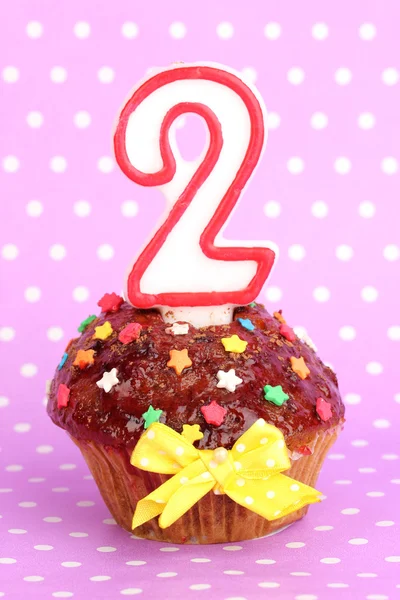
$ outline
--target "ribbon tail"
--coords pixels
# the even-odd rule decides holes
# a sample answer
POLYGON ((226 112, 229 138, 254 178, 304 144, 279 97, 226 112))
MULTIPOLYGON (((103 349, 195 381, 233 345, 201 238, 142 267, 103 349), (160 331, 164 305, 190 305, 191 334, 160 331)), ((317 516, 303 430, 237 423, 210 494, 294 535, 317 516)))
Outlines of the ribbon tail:
POLYGON ((225 493, 235 502, 256 513, 270 521, 281 518, 306 506, 320 501, 320 492, 311 487, 284 475, 279 474, 275 474, 266 479, 253 480, 245 480, 245 484, 239 488, 233 479, 224 489, 225 493))

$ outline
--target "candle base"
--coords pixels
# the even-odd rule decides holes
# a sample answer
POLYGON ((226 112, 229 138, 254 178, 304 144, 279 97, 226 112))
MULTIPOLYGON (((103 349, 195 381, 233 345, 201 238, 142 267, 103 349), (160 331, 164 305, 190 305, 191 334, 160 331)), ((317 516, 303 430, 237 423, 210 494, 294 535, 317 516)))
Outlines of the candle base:
POLYGON ((158 307, 165 322, 171 324, 180 321, 190 324, 197 328, 208 326, 228 324, 233 321, 233 311, 236 306, 229 304, 216 306, 178 307, 172 307, 162 306, 158 307))

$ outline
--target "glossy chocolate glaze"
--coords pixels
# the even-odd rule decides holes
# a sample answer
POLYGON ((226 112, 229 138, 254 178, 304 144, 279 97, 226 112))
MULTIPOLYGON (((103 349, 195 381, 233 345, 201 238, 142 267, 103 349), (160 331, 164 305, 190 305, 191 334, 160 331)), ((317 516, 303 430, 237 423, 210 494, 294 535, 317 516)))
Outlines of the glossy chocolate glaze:
POLYGON ((164 411, 159 421, 181 433, 183 424, 199 424, 205 436, 195 445, 200 448, 230 447, 260 416, 283 431, 289 450, 297 450, 314 439, 316 433, 336 426, 343 421, 344 407, 340 397, 336 375, 322 363, 313 350, 297 338, 292 344, 279 333, 280 322, 266 311, 262 305, 240 307, 235 310, 234 321, 228 325, 196 329, 189 325, 189 334, 176 336, 166 333, 166 325, 156 310, 137 310, 125 302, 117 312, 103 314, 88 326, 80 337, 71 341, 66 350, 68 358, 61 370, 56 370, 51 386, 47 412, 55 423, 80 440, 91 440, 110 446, 134 446, 144 429, 143 414, 150 405, 164 411), (200 409, 214 399, 228 411, 223 422, 219 427, 207 424, 200 409), (170 349, 187 349, 193 364, 179 376, 168 365, 170 349), (218 370, 226 371, 232 368, 243 381, 233 393, 216 387, 218 370), (268 384, 272 386, 280 385, 290 398, 280 407, 264 399, 263 387, 268 384), (118 340, 118 333, 130 322, 140 323, 143 328, 139 339, 125 345, 118 340), (226 352, 220 339, 234 334, 248 342, 246 352, 239 354, 226 352), (107 393, 95 385, 105 372, 115 367, 120 384, 107 393), (72 365, 79 349, 96 351, 94 364, 83 369, 72 365), (311 373, 304 381, 292 371, 290 360, 292 356, 303 357, 311 373), (317 397, 325 398, 332 406, 332 416, 326 423, 321 420, 315 411, 317 397), (93 339, 94 328, 109 320, 113 329, 112 335, 104 341, 93 339), (61 382, 71 389, 68 407, 57 408, 57 390, 61 382), (255 326, 254 332, 248 331, 237 321, 238 317, 251 320, 255 326))

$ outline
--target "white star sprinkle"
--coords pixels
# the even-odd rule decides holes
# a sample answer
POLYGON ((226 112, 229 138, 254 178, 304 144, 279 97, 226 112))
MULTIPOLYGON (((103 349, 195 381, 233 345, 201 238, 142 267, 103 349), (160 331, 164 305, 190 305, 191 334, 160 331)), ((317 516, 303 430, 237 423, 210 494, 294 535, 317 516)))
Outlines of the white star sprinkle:
POLYGON ((189 330, 189 325, 187 324, 174 323, 171 327, 166 328, 165 332, 171 335, 184 335, 188 334, 189 330))
POLYGON ((105 371, 103 374, 102 379, 96 382, 97 386, 102 389, 107 393, 111 391, 114 386, 119 383, 119 379, 117 377, 117 369, 113 367, 110 372, 105 371))
POLYGON ((295 328, 294 330, 298 338, 304 343, 316 352, 317 352, 317 348, 316 346, 311 339, 305 329, 301 328, 295 328))
POLYGON ((230 369, 227 373, 221 370, 217 372, 217 377, 219 381, 217 385, 218 388, 224 388, 231 392, 235 392, 236 386, 240 385, 243 381, 242 379, 236 376, 234 369, 230 369))

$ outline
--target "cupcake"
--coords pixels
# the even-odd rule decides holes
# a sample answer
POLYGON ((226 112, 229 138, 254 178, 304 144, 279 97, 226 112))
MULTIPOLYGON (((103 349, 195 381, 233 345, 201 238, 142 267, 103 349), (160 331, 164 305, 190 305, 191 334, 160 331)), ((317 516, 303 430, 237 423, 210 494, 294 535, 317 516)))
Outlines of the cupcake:
POLYGON ((298 337, 277 311, 272 317, 260 303, 235 308, 232 323, 196 328, 189 323, 177 322, 168 325, 156 309, 136 309, 115 294, 106 294, 99 302, 101 315, 88 317, 79 326, 80 337, 70 340, 49 389, 48 413, 55 424, 64 429, 82 452, 107 506, 119 525, 139 537, 173 543, 204 543, 233 542, 267 535, 303 517, 310 503, 318 501, 318 494, 314 489, 324 459, 344 424, 344 407, 339 393, 336 375, 317 356, 311 340, 298 337), (263 444, 277 460, 263 457, 261 469, 255 473, 252 461, 263 444), (257 498, 245 490, 247 485, 256 492, 257 498), (221 475, 223 463, 227 473, 221 475), (170 496, 169 505, 163 491, 170 496))

